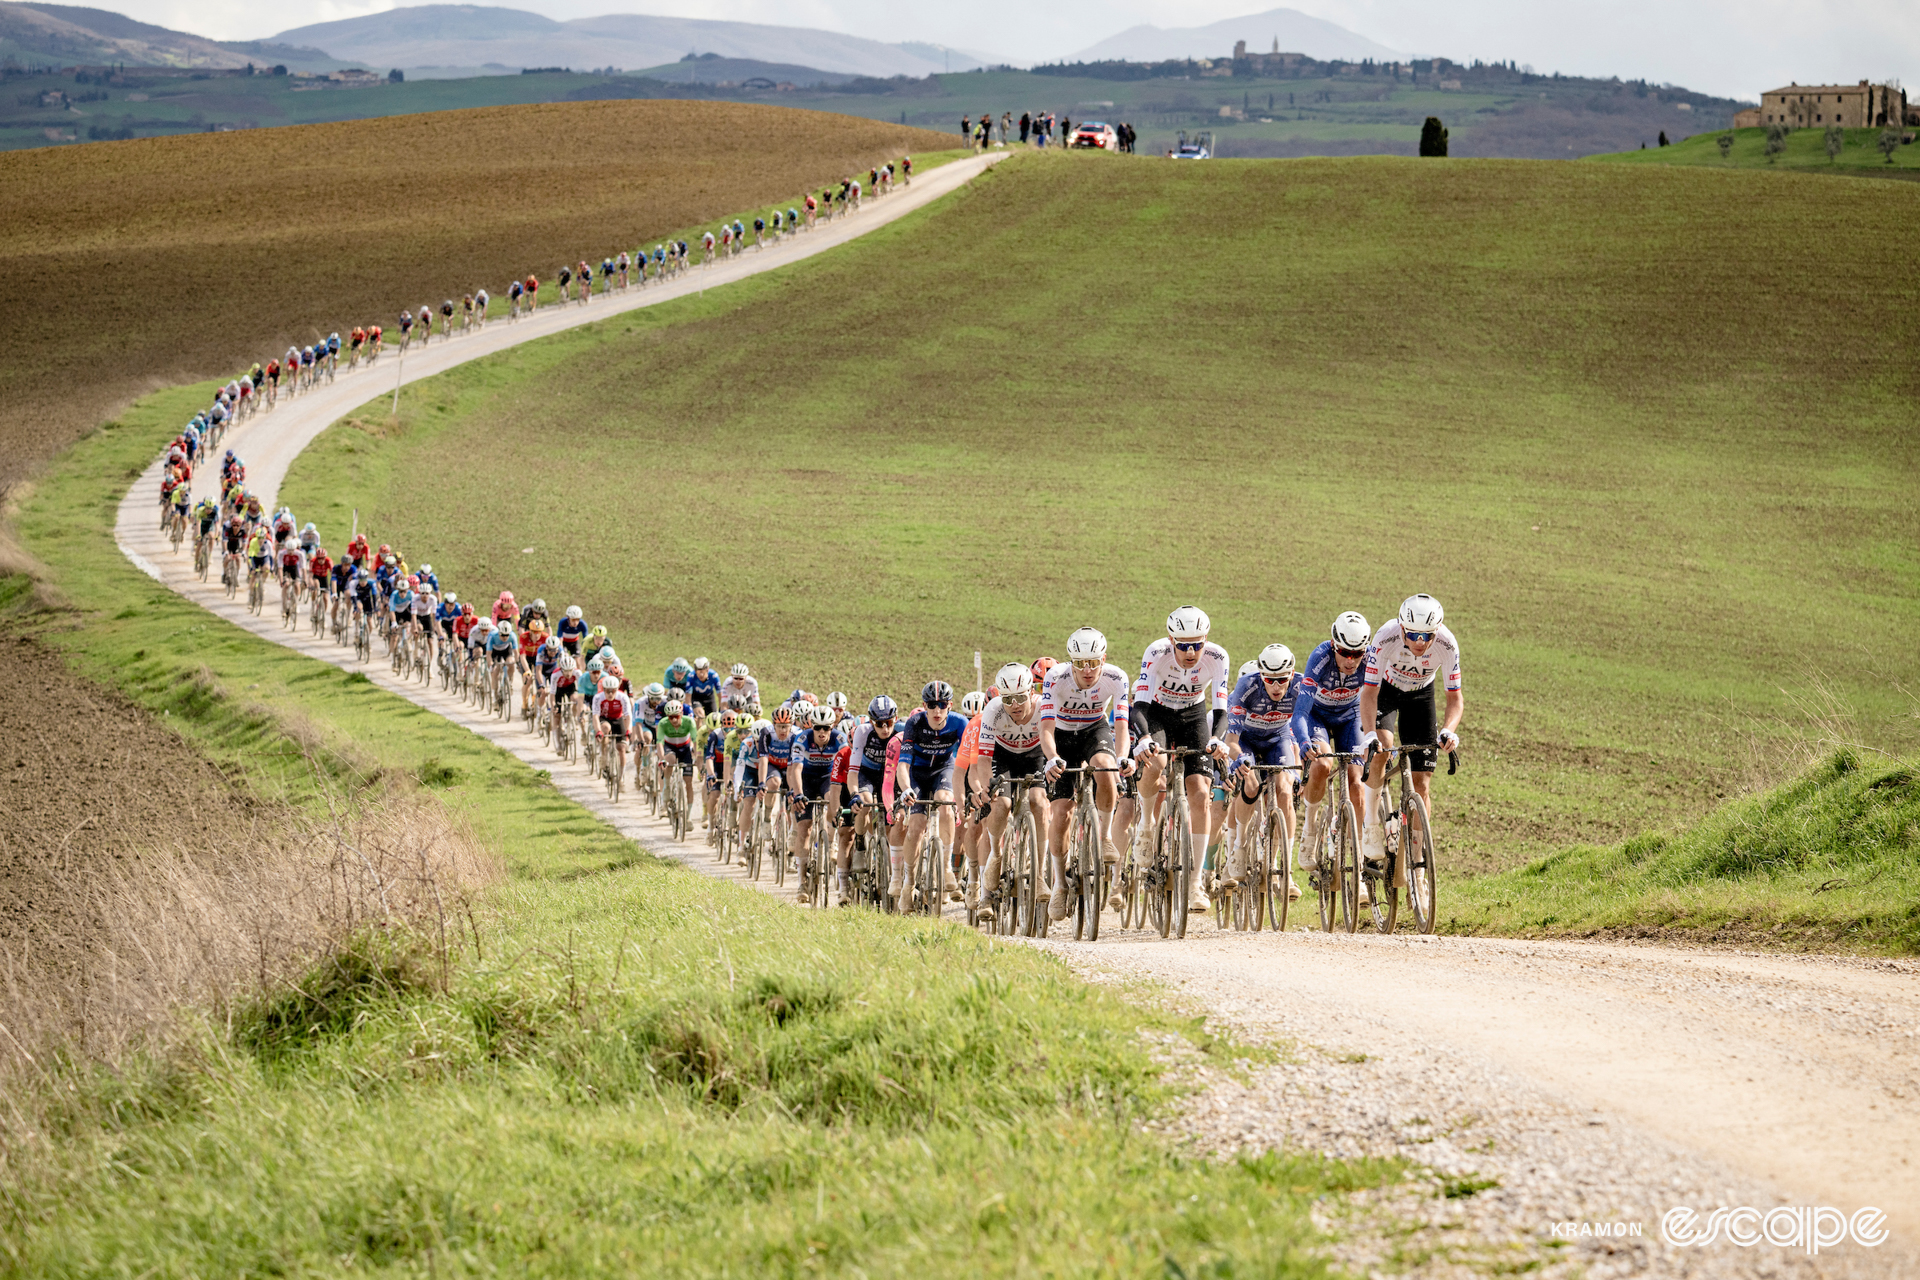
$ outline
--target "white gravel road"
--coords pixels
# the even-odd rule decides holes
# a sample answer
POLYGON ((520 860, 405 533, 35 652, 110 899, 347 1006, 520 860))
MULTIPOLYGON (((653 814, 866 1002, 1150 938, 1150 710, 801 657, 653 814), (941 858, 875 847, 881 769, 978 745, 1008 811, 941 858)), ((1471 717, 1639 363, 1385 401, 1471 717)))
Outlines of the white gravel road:
MULTIPOLYGON (((1201 1148, 1220 1152, 1288 1145, 1339 1154, 1400 1154, 1432 1172, 1389 1198, 1391 1231, 1373 1213, 1337 1257, 1355 1270, 1379 1274, 1483 1274, 1533 1265, 1545 1274, 1920 1277, 1920 1057, 1920 966, 1907 962, 1753 955, 1649 946, 1563 944, 1472 939, 1217 933, 1203 920, 1182 943, 1111 931, 1098 944, 1040 941, 1095 982, 1157 982, 1177 1001, 1234 1024, 1246 1038, 1286 1045, 1283 1061, 1234 1076, 1196 1067, 1206 1085, 1175 1126, 1201 1148), (1661 1240, 1661 1218, 1676 1207, 1770 1209, 1782 1205, 1884 1210, 1892 1236, 1874 1248, 1849 1240, 1818 1252, 1780 1245, 1676 1247, 1661 1240)), ((322 429, 395 386, 537 337, 778 267, 849 240, 955 189, 992 161, 986 156, 928 171, 909 189, 798 240, 608 302, 548 308, 537 317, 422 348, 293 400, 231 434, 257 492, 270 502, 294 458, 322 429)), ((698 845, 676 848, 630 798, 615 811, 582 767, 565 768, 517 727, 479 716, 453 696, 395 680, 378 660, 366 672, 375 683, 464 725, 553 776, 560 790, 648 848, 717 878, 739 880, 698 845)), ((164 584, 247 630, 345 668, 351 653, 248 611, 191 577, 189 556, 174 556, 155 530, 158 460, 122 502, 115 534, 129 558, 164 584)))

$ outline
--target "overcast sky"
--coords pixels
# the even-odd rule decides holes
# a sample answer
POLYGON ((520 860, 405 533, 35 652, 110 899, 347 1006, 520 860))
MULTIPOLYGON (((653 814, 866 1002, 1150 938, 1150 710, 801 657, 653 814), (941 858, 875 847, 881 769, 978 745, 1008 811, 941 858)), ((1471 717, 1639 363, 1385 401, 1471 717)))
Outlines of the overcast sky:
MULTIPOLYGON (((1440 6, 1421 0, 1303 0, 1290 7, 1340 24, 1394 49, 1458 59, 1512 60, 1544 70, 1669 82, 1722 95, 1753 98, 1761 89, 1784 83, 1844 82, 1920 76, 1920 0, 1472 0, 1440 6)), ((812 26, 889 41, 930 40, 1022 62, 1060 58, 1132 25, 1193 26, 1273 7, 1262 0, 1125 0, 1100 6, 929 3, 925 0, 509 0, 505 5, 561 19, 627 12, 812 26)), ((387 10, 395 0, 313 0, 298 6, 250 0, 92 0, 140 19, 223 39, 259 38, 299 25, 387 10)))

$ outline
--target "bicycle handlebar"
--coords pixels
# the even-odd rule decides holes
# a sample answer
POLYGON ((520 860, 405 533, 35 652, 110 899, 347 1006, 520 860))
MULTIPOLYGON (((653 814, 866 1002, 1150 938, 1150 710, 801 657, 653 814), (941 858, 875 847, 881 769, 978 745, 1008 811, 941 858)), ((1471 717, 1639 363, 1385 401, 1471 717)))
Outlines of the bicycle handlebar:
MULTIPOLYGON (((1370 742, 1366 754, 1366 762, 1369 768, 1372 758, 1376 752, 1390 758, 1394 755, 1405 755, 1415 752, 1438 750, 1439 743, 1419 744, 1400 744, 1390 748, 1381 748, 1377 742, 1370 742)), ((1447 751, 1449 766, 1447 775, 1452 776, 1457 773, 1458 757, 1456 748, 1447 751)))

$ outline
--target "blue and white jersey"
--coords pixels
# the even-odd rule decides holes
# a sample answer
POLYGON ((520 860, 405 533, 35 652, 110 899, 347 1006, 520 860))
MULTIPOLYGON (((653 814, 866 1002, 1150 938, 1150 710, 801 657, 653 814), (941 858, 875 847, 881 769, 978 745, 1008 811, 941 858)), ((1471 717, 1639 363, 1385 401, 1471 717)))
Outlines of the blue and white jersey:
POLYGON ((403 585, 394 590, 389 599, 389 604, 393 613, 397 615, 405 614, 411 611, 415 594, 403 585))
POLYGON ((784 739, 779 736, 780 726, 770 725, 759 733, 757 741, 757 754, 766 760, 770 772, 775 771, 783 772, 795 755, 799 735, 789 728, 784 739))
POLYGON ((1341 673, 1336 662, 1333 643, 1329 640, 1319 643, 1293 681, 1299 687, 1293 715, 1295 737, 1301 741, 1307 740, 1307 722, 1316 716, 1323 721, 1342 720, 1356 716, 1361 691, 1365 683, 1365 662, 1361 660, 1350 674, 1341 673))
POLYGON ((814 731, 810 729, 796 735, 799 741, 792 752, 791 759, 809 773, 823 773, 830 770, 839 751, 847 745, 846 740, 838 730, 831 732, 825 744, 820 744, 814 731))
POLYGON ((884 736, 878 734, 871 723, 860 724, 853 734, 851 759, 858 772, 859 785, 865 787, 878 787, 884 778, 888 746, 893 737, 893 729, 884 736))
POLYGON ((928 771, 948 768, 953 762, 969 723, 968 718, 950 710, 942 725, 936 728, 932 725, 925 708, 919 708, 906 718, 899 731, 904 736, 898 759, 914 771, 928 771))
POLYGON ((650 729, 656 725, 664 714, 666 702, 664 698, 658 703, 654 703, 649 697, 635 697, 635 718, 637 722, 650 729))
POLYGON ((1297 673, 1289 676, 1287 687, 1277 700, 1270 693, 1257 670, 1240 678, 1229 698, 1228 730, 1244 741, 1271 742, 1291 733, 1291 724, 1302 687, 1302 679, 1297 673))

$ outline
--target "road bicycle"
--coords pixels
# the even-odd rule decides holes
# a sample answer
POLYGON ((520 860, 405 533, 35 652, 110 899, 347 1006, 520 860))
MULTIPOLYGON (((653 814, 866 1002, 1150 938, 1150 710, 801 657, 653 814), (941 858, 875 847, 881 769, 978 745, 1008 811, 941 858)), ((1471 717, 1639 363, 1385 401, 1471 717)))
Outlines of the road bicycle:
POLYGON ((692 777, 692 766, 662 751, 660 755, 661 785, 664 795, 665 816, 671 836, 677 842, 685 842, 689 831, 691 815, 686 797, 688 789, 684 781, 692 777))
MULTIPOLYGON (((1003 936, 1044 937, 1048 928, 1047 910, 1041 895, 1044 886, 1044 824, 1033 813, 1031 792, 1046 785, 1043 777, 1032 775, 1009 779, 1009 820, 997 845, 1001 868, 998 883, 982 904, 992 910, 991 932, 1003 936)), ((979 895, 969 894, 969 902, 979 895)))
POLYGON ((370 662, 372 650, 372 624, 362 604, 356 600, 353 606, 353 624, 354 644, 356 659, 362 662, 370 662))
POLYGON ((328 594, 323 583, 317 580, 310 587, 310 622, 311 634, 317 638, 323 634, 326 625, 328 594))
POLYGON ((743 803, 751 804, 752 812, 747 837, 743 845, 743 856, 749 878, 757 882, 760 878, 766 856, 774 840, 773 816, 765 796, 779 789, 773 779, 769 778, 768 785, 759 788, 743 799, 743 803))
POLYGON ((240 581, 242 557, 237 553, 226 553, 223 558, 223 567, 222 584, 230 601, 237 595, 240 581))
POLYGON ((801 887, 809 906, 818 909, 827 908, 834 861, 835 826, 826 813, 827 801, 822 798, 807 800, 811 821, 808 844, 804 854, 805 862, 801 869, 801 887))
MULTIPOLYGON (((1152 927, 1163 937, 1185 938, 1191 879, 1194 862, 1190 803, 1185 784, 1184 759, 1205 753, 1189 748, 1171 747, 1160 751, 1165 758, 1161 781, 1162 800, 1160 817, 1152 822, 1149 854, 1145 866, 1133 865, 1125 882, 1129 897, 1124 914, 1129 922, 1152 927)), ((1144 794, 1140 800, 1144 822, 1151 807, 1144 794)))
POLYGON ((390 663, 393 675, 400 676, 409 670, 412 652, 411 627, 399 627, 394 629, 393 641, 390 652, 390 663))
MULTIPOLYGON (((1284 772, 1300 773, 1300 765, 1269 766, 1248 764, 1245 768, 1257 773, 1259 788, 1253 807, 1221 849, 1228 862, 1212 889, 1218 928, 1257 932, 1266 924, 1276 931, 1285 931, 1291 890, 1287 817, 1277 802, 1274 775, 1284 772)), ((1237 772, 1229 782, 1231 798, 1240 786, 1237 772)))
POLYGON ((1095 773, 1119 773, 1118 767, 1100 768, 1087 765, 1064 770, 1064 774, 1075 776, 1073 804, 1067 832, 1064 879, 1053 891, 1068 893, 1072 899, 1075 941, 1096 941, 1099 935, 1100 919, 1107 892, 1105 863, 1097 823, 1095 773))
POLYGON ((852 803, 856 816, 863 808, 868 814, 867 830, 861 832, 857 823, 849 861, 849 896, 854 905, 875 907, 883 911, 892 909, 888 890, 891 876, 890 847, 887 837, 889 829, 884 810, 877 803, 869 804, 856 794, 852 803))
MULTIPOLYGON (((942 911, 947 873, 947 852, 939 831, 938 814, 929 811, 919 850, 909 850, 907 911, 939 918, 942 911)), ((915 798, 904 802, 931 811, 943 807, 956 807, 956 801, 915 798)))
MULTIPOLYGON (((1385 856, 1378 862, 1363 860, 1361 874, 1370 895, 1370 913, 1377 933, 1391 934, 1396 926, 1401 879, 1405 880, 1406 898, 1418 934, 1433 934, 1437 923, 1437 853, 1434 847, 1427 804, 1411 786, 1410 755, 1439 749, 1437 744, 1395 746, 1382 751, 1389 762, 1377 794, 1375 818, 1385 837, 1385 856), (1397 776, 1399 783, 1397 802, 1389 798, 1388 788, 1397 776)), ((1449 777, 1457 772, 1457 751, 1448 751, 1449 777)), ((1378 749, 1376 743, 1367 753, 1368 764, 1378 749)))
POLYGON ((209 574, 212 548, 212 537, 210 533, 204 533, 197 536, 194 551, 194 571, 201 582, 206 582, 209 574))
POLYGON ((1360 867, 1358 822, 1347 784, 1347 765, 1363 761, 1360 753, 1327 751, 1316 757, 1332 763, 1325 797, 1309 809, 1318 811, 1307 847, 1309 882, 1318 895, 1320 920, 1323 931, 1334 932, 1342 922, 1347 933, 1356 932, 1359 921, 1360 867))
POLYGON ((266 573, 264 567, 249 565, 248 607, 256 616, 261 614, 264 604, 265 577, 266 573))
POLYGON ((657 815, 661 798, 660 780, 656 770, 652 767, 656 750, 654 742, 643 740, 635 748, 635 776, 636 788, 650 816, 657 815))

